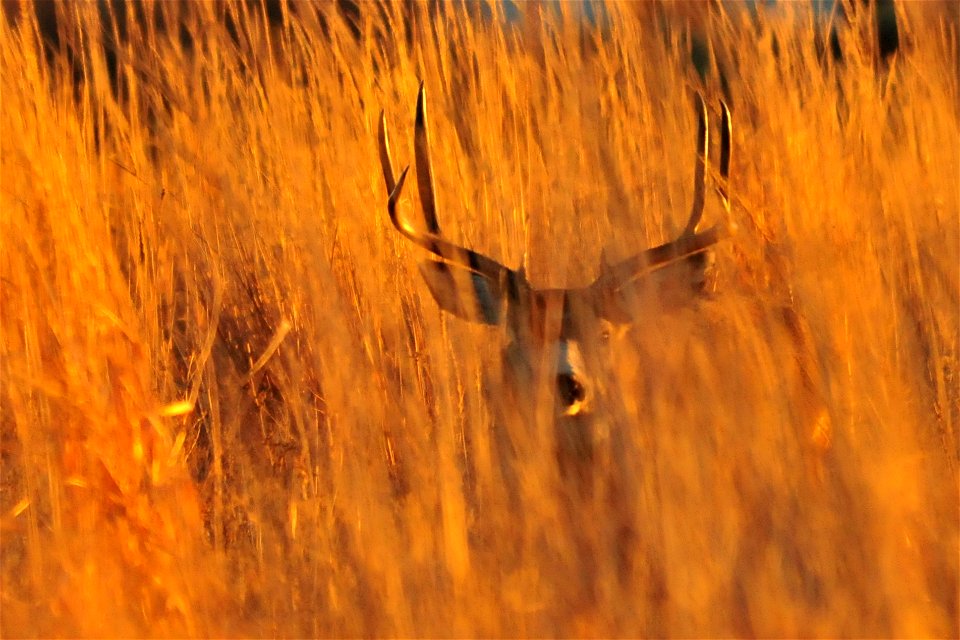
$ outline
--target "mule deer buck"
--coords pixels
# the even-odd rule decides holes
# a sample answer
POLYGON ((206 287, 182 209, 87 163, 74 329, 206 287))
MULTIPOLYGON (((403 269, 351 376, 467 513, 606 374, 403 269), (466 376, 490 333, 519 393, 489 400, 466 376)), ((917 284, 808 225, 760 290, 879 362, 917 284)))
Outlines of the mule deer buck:
MULTIPOLYGON (((510 341, 504 352, 504 388, 513 391, 518 405, 536 403, 538 390, 548 389, 557 420, 583 418, 597 403, 593 372, 603 368, 602 346, 611 324, 627 324, 643 311, 643 295, 658 295, 657 309, 691 303, 703 290, 711 257, 709 249, 726 234, 725 222, 698 232, 704 207, 709 145, 707 106, 701 96, 697 98, 698 131, 694 173, 694 195, 691 214, 678 239, 643 251, 612 265, 602 264, 600 274, 591 285, 581 288, 537 289, 528 281, 523 268, 513 270, 489 257, 444 239, 440 232, 431 163, 424 88, 421 83, 417 101, 415 125, 415 155, 417 183, 426 230, 421 232, 400 217, 397 206, 409 169, 409 165, 395 178, 384 115, 380 112, 379 152, 387 193, 389 218, 401 235, 434 255, 419 264, 422 276, 441 310, 470 321, 505 326, 510 341)), ((731 118, 727 106, 721 102, 720 178, 716 189, 726 210, 730 210, 726 189, 731 149, 731 118)))

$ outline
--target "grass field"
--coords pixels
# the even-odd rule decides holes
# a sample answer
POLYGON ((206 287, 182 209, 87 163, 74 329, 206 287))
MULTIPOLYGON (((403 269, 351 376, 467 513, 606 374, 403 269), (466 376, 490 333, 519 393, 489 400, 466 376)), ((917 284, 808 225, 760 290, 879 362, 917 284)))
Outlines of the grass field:
MULTIPOLYGON (((595 28, 564 12, 524 4, 515 23, 449 6, 442 16, 397 4, 365 5, 354 32, 328 4, 267 28, 260 12, 231 4, 187 3, 178 17, 191 45, 164 30, 132 30, 117 48, 90 5, 64 4, 69 50, 46 57, 31 20, 0 20, 0 394, 1 636, 678 636, 958 637, 960 417, 960 57, 957 6, 950 3, 898 2, 903 45, 887 65, 875 59, 868 16, 857 14, 842 28, 843 64, 821 59, 809 8, 787 2, 754 18, 679 2, 671 29, 658 28, 659 7, 612 3, 595 28), (614 260, 677 236, 690 206, 695 130, 693 94, 700 90, 715 108, 722 94, 716 68, 702 82, 689 63, 685 19, 709 39, 733 115, 732 236, 718 247, 715 291, 695 308, 666 316, 650 309, 620 342, 608 365, 621 399, 591 468, 593 492, 579 495, 558 472, 550 430, 511 421, 518 450, 508 460, 494 441, 496 381, 504 332, 442 315, 416 271, 423 253, 390 227, 375 141, 379 111, 385 109, 398 164, 413 163, 413 111, 419 79, 427 86, 441 222, 449 238, 526 271, 537 287, 582 285, 595 278, 601 248, 614 260), (119 75, 112 80, 107 52, 117 56, 119 75)), ((416 189, 407 188, 400 210, 417 223, 416 189)), ((711 195, 706 220, 728 216, 711 195)))

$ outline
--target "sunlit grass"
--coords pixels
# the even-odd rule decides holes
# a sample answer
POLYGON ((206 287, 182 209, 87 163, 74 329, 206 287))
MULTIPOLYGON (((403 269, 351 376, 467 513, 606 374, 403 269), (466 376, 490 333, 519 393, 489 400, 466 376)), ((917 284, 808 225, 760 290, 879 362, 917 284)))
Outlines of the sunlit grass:
MULTIPOLYGON (((135 32, 117 52, 123 91, 116 99, 93 5, 65 4, 76 46, 69 55, 44 56, 32 21, 0 21, 0 295, 2 630, 4 636, 613 636, 955 636, 958 632, 958 379, 960 259, 958 19, 949 4, 899 3, 904 45, 888 66, 877 62, 863 15, 844 30, 844 64, 822 60, 806 7, 788 4, 753 19, 736 13, 688 17, 710 40, 734 117, 732 237, 719 247, 716 291, 697 308, 664 318, 646 317, 619 343, 609 365, 621 401, 601 421, 592 495, 580 495, 558 472, 549 430, 497 419, 495 382, 503 331, 442 316, 415 270, 422 253, 390 227, 376 151, 376 118, 385 110, 398 163, 412 163, 413 108, 419 79, 427 86, 441 223, 447 237, 526 271, 537 287, 583 285, 596 276, 601 247, 612 260, 676 236, 690 207, 695 122, 692 95, 723 96, 715 68, 704 85, 690 65, 682 18, 666 35, 651 4, 612 4, 594 31, 572 14, 524 5, 516 23, 448 6, 443 14, 364 5, 357 39, 332 5, 300 10, 280 27, 231 4, 187 3, 179 9, 192 49, 166 31, 135 32), (505 457, 497 433, 510 429, 517 455, 505 457)), ((418 222, 415 190, 408 188, 401 211, 418 222)), ((707 219, 727 215, 711 197, 707 219)))

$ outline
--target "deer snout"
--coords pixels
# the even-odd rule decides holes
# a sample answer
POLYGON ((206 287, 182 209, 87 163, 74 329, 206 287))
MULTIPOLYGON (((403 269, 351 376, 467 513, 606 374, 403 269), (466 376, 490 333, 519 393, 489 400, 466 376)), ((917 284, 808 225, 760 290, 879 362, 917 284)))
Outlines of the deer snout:
POLYGON ((586 390, 583 384, 577 375, 571 372, 565 372, 557 375, 556 381, 558 397, 563 407, 568 410, 578 405, 584 401, 586 397, 586 390))
POLYGON ((555 378, 556 390, 556 398, 559 410, 564 416, 574 416, 579 414, 583 411, 588 392, 586 379, 582 376, 583 366, 582 358, 578 344, 573 341, 562 341, 560 344, 558 365, 555 378))

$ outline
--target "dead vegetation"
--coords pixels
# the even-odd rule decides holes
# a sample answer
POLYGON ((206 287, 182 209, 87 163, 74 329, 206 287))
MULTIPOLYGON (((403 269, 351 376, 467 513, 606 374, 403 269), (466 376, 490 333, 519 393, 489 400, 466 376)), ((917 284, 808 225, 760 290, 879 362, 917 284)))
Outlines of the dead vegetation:
MULTIPOLYGON (((412 158, 412 107, 420 78, 430 90, 434 163, 445 233, 514 267, 523 259, 536 286, 569 286, 594 278, 602 246, 613 259, 675 236, 688 211, 692 91, 720 97, 716 68, 704 86, 688 64, 683 30, 662 32, 645 5, 611 4, 594 27, 573 14, 523 5, 521 19, 387 3, 356 16, 304 5, 272 27, 243 3, 179 5, 183 35, 144 27, 119 44, 101 29, 92 5, 63 4, 72 45, 46 56, 30 19, 0 21, 0 304, 0 394, 2 635, 7 636, 955 636, 958 632, 958 358, 960 231, 957 16, 950 5, 898 4, 905 44, 886 67, 871 54, 868 24, 854 15, 845 32, 843 65, 823 59, 807 9, 786 3, 753 19, 717 12, 705 23, 734 116, 734 237, 719 246, 715 295, 691 313, 643 318, 610 361, 622 402, 609 417, 609 437, 596 452, 592 495, 574 496, 558 474, 548 430, 516 423, 512 456, 498 447, 487 386, 502 344, 497 330, 442 317, 415 271, 419 255, 388 223, 376 147, 377 116, 386 107, 398 158, 412 158)), ((400 205, 416 210, 412 191, 400 205)))

